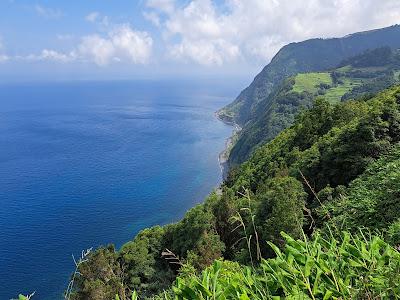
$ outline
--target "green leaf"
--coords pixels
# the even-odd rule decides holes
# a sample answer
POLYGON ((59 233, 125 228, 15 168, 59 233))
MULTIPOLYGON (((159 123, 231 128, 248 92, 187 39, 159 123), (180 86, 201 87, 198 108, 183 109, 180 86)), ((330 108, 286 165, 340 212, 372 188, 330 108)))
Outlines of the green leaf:
POLYGON ((333 292, 328 290, 327 292, 326 290, 325 296, 324 294, 323 300, 327 300, 330 299, 333 294, 333 292))
POLYGON ((138 295, 136 291, 133 291, 131 299, 133 300, 137 300, 138 299, 138 295))
POLYGON ((312 268, 314 264, 314 260, 310 257, 307 257, 306 263, 305 264, 304 273, 305 277, 309 277, 311 273, 311 268, 312 268))

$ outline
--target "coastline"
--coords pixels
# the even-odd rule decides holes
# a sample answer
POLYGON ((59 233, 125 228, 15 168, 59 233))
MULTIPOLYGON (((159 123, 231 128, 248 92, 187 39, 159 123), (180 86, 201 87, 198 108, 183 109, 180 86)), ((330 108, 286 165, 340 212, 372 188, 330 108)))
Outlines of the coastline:
POLYGON ((229 171, 229 166, 228 161, 230 152, 232 148, 233 147, 237 137, 241 130, 241 127, 233 121, 232 120, 228 120, 224 118, 220 111, 216 111, 214 115, 220 121, 229 126, 233 127, 232 133, 230 137, 227 138, 225 142, 225 146, 224 150, 219 153, 218 159, 221 171, 223 181, 224 180, 228 177, 227 176, 229 171))

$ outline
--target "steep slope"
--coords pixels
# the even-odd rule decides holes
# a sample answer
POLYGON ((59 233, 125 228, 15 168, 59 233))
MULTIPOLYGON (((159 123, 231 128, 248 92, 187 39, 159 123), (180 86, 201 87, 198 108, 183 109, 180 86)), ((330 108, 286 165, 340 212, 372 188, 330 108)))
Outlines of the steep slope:
POLYGON ((388 46, 392 48, 400 48, 400 26, 396 25, 386 28, 352 34, 341 38, 325 39, 313 39, 297 43, 292 43, 282 48, 271 61, 255 78, 248 88, 242 91, 235 101, 222 109, 218 113, 221 119, 228 121, 234 121, 242 127, 251 118, 254 111, 259 103, 267 98, 277 84, 281 83, 283 79, 301 72, 312 72, 325 70, 336 66, 345 59, 360 53, 368 49, 372 49, 384 46, 388 46))
POLYGON ((388 47, 383 47, 363 52, 363 53, 343 61, 338 68, 322 72, 300 73, 287 79, 282 83, 274 88, 270 95, 258 105, 250 120, 246 124, 230 152, 228 163, 231 166, 239 164, 245 161, 259 144, 269 141, 281 131, 291 125, 301 109, 309 108, 316 97, 323 97, 331 103, 335 103, 369 94, 374 94, 399 82, 400 58, 400 51, 392 50, 388 47))
POLYGON ((331 218, 325 225, 333 226, 335 224, 341 224, 344 229, 355 231, 361 227, 365 226, 379 230, 388 231, 389 239, 394 245, 400 245, 400 161, 400 145, 396 145, 393 150, 368 167, 366 171, 349 185, 348 189, 343 191, 342 195, 328 202, 325 206, 325 211, 320 209, 320 214, 325 214, 328 210, 331 218))
MULTIPOLYGON (((286 242, 279 232, 284 231, 296 239, 303 237, 303 230, 310 235, 313 227, 322 228, 327 221, 325 213, 317 214, 322 207, 321 203, 327 203, 334 218, 340 214, 340 205, 344 204, 351 209, 347 213, 353 213, 360 195, 369 191, 366 206, 380 213, 379 227, 389 240, 398 241, 390 232, 399 227, 396 213, 399 207, 398 162, 400 135, 400 85, 387 90, 366 101, 347 101, 333 105, 319 98, 311 109, 302 113, 291 127, 283 131, 272 141, 259 147, 248 161, 232 172, 219 193, 213 193, 201 204, 190 210, 180 222, 162 227, 157 226, 144 230, 118 251, 113 246, 101 248, 91 253, 79 267, 79 272, 76 276, 71 299, 112 299, 116 293, 128 295, 134 289, 144 296, 152 297, 171 285, 178 272, 182 276, 204 269, 220 257, 251 266, 254 260, 274 256, 274 251, 266 246, 269 241, 283 249, 286 242), (341 195, 347 195, 347 200, 341 200, 341 195), (310 186, 318 193, 318 200, 310 186), (389 180, 383 174, 389 171, 389 180)), ((363 225, 374 231, 376 225, 369 218, 373 210, 357 209, 357 229, 350 221, 345 228, 356 231, 363 225)), ((386 275, 380 279, 389 280, 395 275, 386 275)), ((266 291, 280 293, 269 286, 266 291)), ((188 295, 185 299, 197 299, 188 295)), ((332 231, 335 236, 341 233, 332 231)), ((343 226, 339 222, 335 227, 343 226)), ((243 285, 242 278, 238 283, 243 285)))

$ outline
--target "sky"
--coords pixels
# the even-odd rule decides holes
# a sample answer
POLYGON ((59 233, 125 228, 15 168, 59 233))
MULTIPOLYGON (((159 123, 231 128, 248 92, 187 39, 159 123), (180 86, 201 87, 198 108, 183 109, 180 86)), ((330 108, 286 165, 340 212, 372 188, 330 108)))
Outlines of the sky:
POLYGON ((400 23, 400 0, 140 0, 136 1, 130 0, 0 0, 0 80, 58 79, 91 79, 152 78, 201 74, 205 75, 250 74, 260 70, 283 45, 317 37, 329 38, 343 36, 350 33, 384 27, 400 23))

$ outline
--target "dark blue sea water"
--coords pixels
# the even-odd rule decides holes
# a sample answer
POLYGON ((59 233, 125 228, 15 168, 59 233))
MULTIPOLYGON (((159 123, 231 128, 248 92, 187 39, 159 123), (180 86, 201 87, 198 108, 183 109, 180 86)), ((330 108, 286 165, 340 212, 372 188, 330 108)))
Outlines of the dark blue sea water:
POLYGON ((15 84, 0 84, 0 299, 9 299, 21 292, 26 293, 36 291, 36 300, 60 299, 73 269, 72 253, 79 255, 80 250, 114 242, 118 247, 133 237, 142 228, 156 224, 163 224, 178 220, 187 209, 200 202, 221 180, 217 154, 224 148, 225 141, 232 129, 215 119, 213 112, 232 100, 240 86, 227 82, 126 81, 122 82, 94 82, 15 84))

